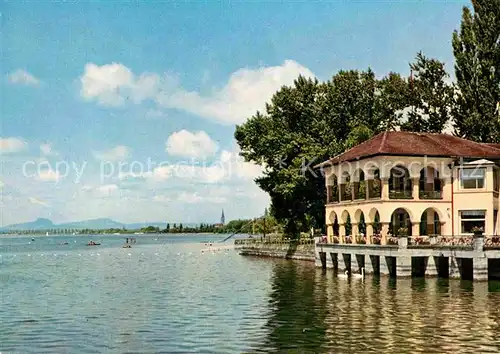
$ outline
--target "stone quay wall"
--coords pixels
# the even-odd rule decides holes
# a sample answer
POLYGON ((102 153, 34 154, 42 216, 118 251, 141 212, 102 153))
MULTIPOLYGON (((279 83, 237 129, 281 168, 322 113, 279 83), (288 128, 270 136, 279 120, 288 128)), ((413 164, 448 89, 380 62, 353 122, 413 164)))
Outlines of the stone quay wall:
POLYGON ((241 255, 246 256, 267 257, 298 260, 315 262, 315 246, 313 238, 309 240, 287 241, 286 240, 280 241, 276 240, 270 241, 255 239, 242 239, 238 240, 235 240, 235 248, 239 253, 241 255))

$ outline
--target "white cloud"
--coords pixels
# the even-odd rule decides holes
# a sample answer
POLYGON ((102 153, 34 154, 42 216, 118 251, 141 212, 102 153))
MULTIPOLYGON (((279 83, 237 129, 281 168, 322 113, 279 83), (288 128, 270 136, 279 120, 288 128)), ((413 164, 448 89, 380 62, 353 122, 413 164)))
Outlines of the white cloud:
POLYGON ((40 80, 25 70, 21 69, 17 69, 17 70, 13 72, 8 75, 8 79, 10 83, 15 84, 30 86, 37 86, 40 84, 40 80))
POLYGON ((95 99, 101 104, 115 106, 123 104, 125 100, 121 91, 122 87, 128 87, 132 84, 133 76, 132 72, 126 67, 118 63, 114 63, 101 66, 100 67, 92 63, 90 63, 85 65, 84 74, 80 77, 81 85, 81 90, 80 92, 82 97, 89 100, 95 99))
POLYGON ((190 164, 186 164, 182 163, 176 164, 163 165, 141 174, 125 174, 121 175, 120 179, 133 178, 144 178, 152 182, 163 182, 169 180, 179 180, 188 183, 214 184, 223 183, 234 181, 252 181, 257 177, 262 174, 262 167, 244 161, 242 157, 238 155, 238 150, 232 151, 222 150, 215 162, 211 164, 203 165, 194 163, 190 164))
POLYGON ((22 139, 13 137, 10 137, 6 138, 0 138, 0 154, 6 154, 17 153, 26 150, 28 146, 27 142, 22 139))
POLYGON ((49 169, 45 170, 39 171, 37 175, 35 175, 35 178, 40 181, 47 182, 58 182, 61 178, 59 171, 51 170, 53 169, 49 169))
POLYGON ((243 68, 233 73, 224 87, 219 90, 214 90, 212 94, 204 96, 195 91, 186 91, 181 89, 173 93, 165 92, 159 92, 157 102, 163 107, 181 109, 194 114, 213 119, 224 124, 237 124, 243 122, 257 111, 265 109, 265 104, 272 96, 278 90, 284 85, 291 85, 298 76, 314 77, 313 73, 307 68, 292 60, 286 60, 282 65, 252 69, 243 68))
POLYGON ((129 157, 130 153, 130 149, 127 147, 123 145, 119 145, 107 151, 95 152, 93 153, 95 157, 99 160, 104 161, 111 161, 109 162, 117 161, 121 161, 125 160, 129 157))
POLYGON ((113 63, 100 66, 89 62, 85 67, 84 74, 80 77, 81 85, 81 96, 88 100, 96 100, 100 105, 115 106, 123 105, 127 100, 137 104, 147 100, 155 101, 161 107, 181 110, 225 124, 236 124, 244 121, 258 110, 263 110, 272 95, 284 85, 291 85, 298 76, 314 77, 313 73, 307 68, 292 60, 286 60, 282 65, 267 67, 261 67, 253 69, 243 68, 236 71, 231 75, 227 83, 221 89, 214 88, 210 94, 204 95, 194 91, 188 91, 179 86, 177 78, 172 75, 161 76, 153 73, 144 73, 138 76, 123 64, 113 63))
POLYGON ((175 156, 198 158, 208 157, 214 155, 218 148, 217 144, 205 131, 191 132, 184 129, 173 133, 168 137, 166 144, 166 150, 170 155, 175 156))
POLYGON ((172 76, 159 77, 160 75, 153 73, 143 73, 137 76, 127 67, 121 63, 113 63, 100 66, 93 63, 89 63, 85 65, 84 72, 80 79, 81 86, 80 95, 87 100, 94 100, 104 106, 120 106, 129 100, 134 103, 138 104, 145 100, 150 99, 156 96, 161 86, 166 87, 177 79, 172 76))

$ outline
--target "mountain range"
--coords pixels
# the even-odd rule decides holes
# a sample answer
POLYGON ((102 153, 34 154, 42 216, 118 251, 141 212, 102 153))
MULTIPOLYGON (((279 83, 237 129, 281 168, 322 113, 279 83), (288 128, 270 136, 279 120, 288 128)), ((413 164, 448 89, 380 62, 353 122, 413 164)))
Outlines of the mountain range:
MULTIPOLYGON (((165 222, 156 222, 134 223, 127 224, 118 222, 108 218, 104 218, 92 219, 80 221, 57 224, 54 224, 51 220, 44 218, 38 218, 37 220, 30 222, 8 225, 0 228, 0 231, 29 230, 61 229, 108 229, 112 228, 121 229, 123 228, 131 230, 138 229, 149 226, 152 226, 161 228, 165 228, 167 223, 165 222)), ((199 224, 187 223, 182 225, 189 227, 196 226, 199 224)))

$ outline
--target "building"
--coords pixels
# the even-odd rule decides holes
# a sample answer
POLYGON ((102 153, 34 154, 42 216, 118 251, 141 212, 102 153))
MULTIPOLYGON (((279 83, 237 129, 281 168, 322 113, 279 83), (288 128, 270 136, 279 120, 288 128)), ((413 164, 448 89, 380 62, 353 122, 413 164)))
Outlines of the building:
POLYGON ((361 272, 394 276, 435 276, 479 280, 500 279, 500 241, 498 220, 500 144, 481 144, 445 134, 398 132, 384 132, 317 166, 325 175, 327 198, 325 208, 327 224, 327 237, 315 239, 315 265, 351 274, 361 272))
POLYGON ((390 236, 471 235, 475 228, 483 228, 485 235, 497 235, 500 231, 498 222, 500 144, 490 144, 478 143, 445 134, 416 133, 393 131, 379 134, 367 141, 354 147, 346 152, 316 166, 324 172, 327 190, 326 213, 328 243, 387 243, 390 236))

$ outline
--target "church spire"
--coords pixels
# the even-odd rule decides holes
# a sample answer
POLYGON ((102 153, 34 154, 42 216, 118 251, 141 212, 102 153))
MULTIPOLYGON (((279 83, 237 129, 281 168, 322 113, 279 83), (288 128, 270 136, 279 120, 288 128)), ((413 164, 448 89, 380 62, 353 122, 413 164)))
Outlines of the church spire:
POLYGON ((222 209, 221 220, 220 219, 221 223, 222 224, 224 225, 225 223, 224 209, 222 209))

